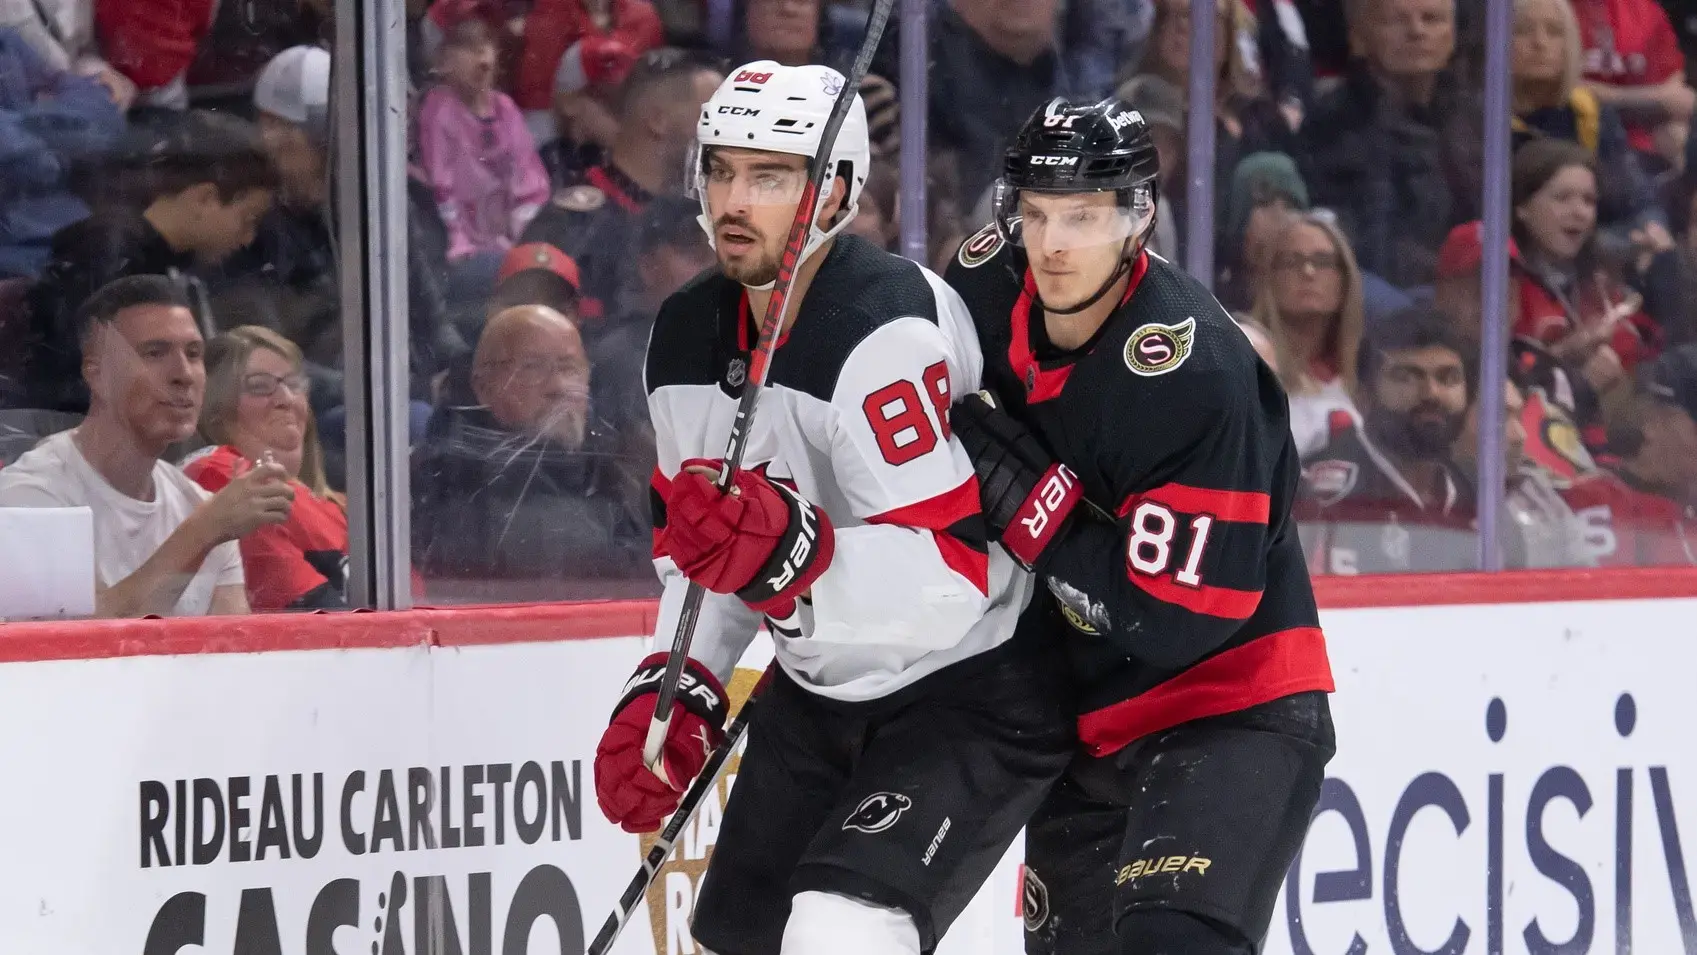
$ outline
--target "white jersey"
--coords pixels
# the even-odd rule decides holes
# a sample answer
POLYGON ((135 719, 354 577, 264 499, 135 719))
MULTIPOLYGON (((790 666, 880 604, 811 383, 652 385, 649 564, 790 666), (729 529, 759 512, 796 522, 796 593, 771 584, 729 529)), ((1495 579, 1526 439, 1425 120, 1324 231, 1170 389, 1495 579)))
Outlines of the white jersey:
MULTIPOLYGON (((827 254, 786 337, 779 342, 753 423, 744 464, 793 487, 827 514, 836 530, 834 558, 801 605, 799 637, 773 630, 776 660, 793 679, 822 696, 851 701, 879 698, 930 673, 1006 642, 1030 594, 1030 580, 999 547, 987 547, 973 465, 948 429, 947 412, 953 396, 979 389, 983 363, 971 319, 958 295, 931 271, 846 235, 827 254)), ((743 287, 714 270, 697 278, 663 304, 651 337, 644 376, 659 454, 655 478, 656 566, 664 586, 653 646, 669 650, 688 583, 659 545, 665 488, 686 459, 722 458, 746 379, 756 331, 743 287)), ((761 617, 735 596, 706 594, 690 654, 725 681, 760 627, 761 617)))

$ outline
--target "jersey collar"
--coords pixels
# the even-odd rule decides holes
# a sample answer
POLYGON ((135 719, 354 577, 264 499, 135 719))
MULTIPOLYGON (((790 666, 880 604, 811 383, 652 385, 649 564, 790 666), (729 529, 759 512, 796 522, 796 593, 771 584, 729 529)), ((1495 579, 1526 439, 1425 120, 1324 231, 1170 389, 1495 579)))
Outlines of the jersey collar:
MULTIPOLYGON (((1025 271, 1023 288, 1011 314, 1012 332, 1008 357, 1011 366, 1024 385, 1029 403, 1046 401, 1060 396, 1076 360, 1090 353, 1113 323, 1113 314, 1082 347, 1065 352, 1056 352, 1053 357, 1038 358, 1038 351, 1052 351, 1037 301, 1037 289, 1033 273, 1028 265, 1025 271), (1035 322, 1032 316, 1034 309, 1038 313, 1035 322)), ((1147 273, 1148 252, 1140 251, 1131 269, 1130 278, 1114 315, 1127 304, 1147 273)))

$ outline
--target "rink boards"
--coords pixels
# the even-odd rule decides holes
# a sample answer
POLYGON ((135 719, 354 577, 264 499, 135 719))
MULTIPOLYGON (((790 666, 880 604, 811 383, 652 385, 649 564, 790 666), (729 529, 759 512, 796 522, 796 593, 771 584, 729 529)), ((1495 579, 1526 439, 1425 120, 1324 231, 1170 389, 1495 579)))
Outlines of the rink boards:
MULTIPOLYGON (((637 603, 196 622, 0 626, 0 758, 8 771, 0 791, 0 952, 119 953, 579 955, 635 869, 642 843, 605 822, 595 804, 590 767, 600 730, 645 641, 630 635, 649 627, 651 607, 637 603)), ((1333 609, 1323 614, 1339 689, 1333 700, 1341 745, 1306 847, 1287 880, 1266 950, 1281 955, 1381 952, 1631 952, 1697 955, 1691 883, 1697 850, 1697 595, 1697 578, 1574 576, 1478 586, 1461 577, 1423 599, 1541 600, 1537 602, 1333 609)), ((694 952, 685 929, 694 889, 717 832, 716 804, 686 831, 676 858, 615 950, 626 955, 694 952)), ((1011 955, 1021 950, 1018 879, 1012 856, 939 950, 945 955, 1011 955)), ((1381 602, 1394 592, 1357 583, 1327 601, 1338 607, 1381 602)))

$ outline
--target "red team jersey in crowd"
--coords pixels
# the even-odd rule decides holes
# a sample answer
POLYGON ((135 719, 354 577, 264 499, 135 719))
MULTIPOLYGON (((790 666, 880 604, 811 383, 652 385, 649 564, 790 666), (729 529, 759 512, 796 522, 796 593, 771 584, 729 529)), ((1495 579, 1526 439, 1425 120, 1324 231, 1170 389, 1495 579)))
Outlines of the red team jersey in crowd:
MULTIPOLYGON (((1665 12, 1655 0, 1571 0, 1580 27, 1584 56, 1584 75, 1586 79, 1618 86, 1647 86, 1659 84, 1684 70, 1684 57, 1675 34, 1665 12)), ((1636 150, 1654 151, 1651 127, 1628 120, 1629 141, 1636 150)))
POLYGON ((1629 475, 1604 472, 1581 479, 1562 493, 1564 498, 1586 528, 1586 541, 1601 567, 1661 566, 1697 566, 1697 507, 1685 505, 1633 483, 1629 475))
MULTIPOLYGON (((292 483, 296 494, 288 522, 261 528, 240 541, 250 610, 261 611, 314 608, 332 596, 339 602, 346 591, 346 565, 349 542, 346 512, 337 503, 317 496, 297 481, 292 483)), ((187 462, 183 468, 189 477, 214 494, 229 484, 243 458, 233 447, 219 446, 187 462)))

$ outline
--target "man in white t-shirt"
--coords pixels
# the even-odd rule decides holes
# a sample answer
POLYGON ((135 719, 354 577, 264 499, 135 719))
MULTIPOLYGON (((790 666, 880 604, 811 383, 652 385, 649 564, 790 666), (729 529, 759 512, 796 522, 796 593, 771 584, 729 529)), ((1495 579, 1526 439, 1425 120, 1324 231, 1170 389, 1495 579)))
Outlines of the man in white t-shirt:
POLYGON ((169 446, 195 432, 205 391, 204 342, 180 289, 166 277, 145 275, 118 279, 98 291, 77 313, 83 375, 93 394, 89 414, 79 427, 53 435, 0 472, 0 507, 90 507, 93 513, 96 565, 96 612, 103 617, 248 613, 238 540, 257 528, 286 521, 294 498, 281 467, 272 462, 260 463, 212 496, 161 457, 169 446))

